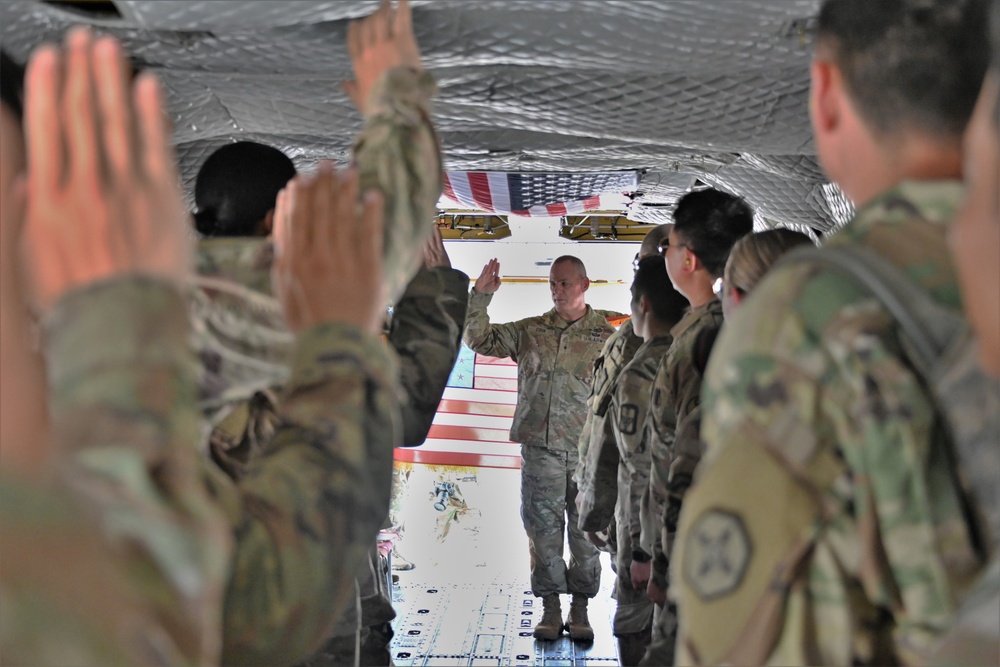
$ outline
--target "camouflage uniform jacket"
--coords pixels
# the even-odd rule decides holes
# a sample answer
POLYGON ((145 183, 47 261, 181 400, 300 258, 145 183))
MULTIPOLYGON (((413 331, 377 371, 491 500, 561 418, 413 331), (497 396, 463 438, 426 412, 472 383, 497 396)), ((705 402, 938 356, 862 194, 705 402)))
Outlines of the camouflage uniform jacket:
MULTIPOLYGON (((202 459, 197 447, 200 417, 196 402, 195 361, 187 345, 186 305, 177 289, 146 277, 97 283, 65 298, 46 316, 45 324, 50 393, 50 417, 54 437, 71 455, 65 477, 82 506, 90 512, 113 553, 109 559, 141 606, 134 610, 137 626, 145 612, 160 628, 151 638, 142 631, 143 664, 217 664, 221 645, 221 608, 231 549, 231 532, 224 516, 205 490, 199 472, 202 459)), ((98 567, 85 561, 92 549, 80 553, 80 576, 98 567)))
POLYGON ((448 380, 459 354, 468 305, 467 292, 470 279, 463 272, 447 267, 419 270, 394 308, 388 342, 400 358, 400 383, 405 394, 405 400, 402 406, 403 446, 419 446, 425 441, 448 380))
POLYGON ((606 419, 616 381, 622 369, 631 360, 642 341, 634 332, 631 320, 627 320, 606 340, 601 353, 594 362, 594 380, 588 404, 587 418, 579 440, 579 461, 575 477, 577 481, 582 499, 580 511, 580 526, 582 530, 596 532, 608 528, 608 522, 603 519, 610 514, 603 510, 597 510, 595 516, 591 517, 592 512, 597 508, 613 507, 618 494, 612 482, 610 489, 606 484, 596 486, 596 478, 615 478, 618 463, 617 448, 613 429, 606 419))
POLYGON ((580 434, 586 419, 586 405, 593 378, 593 361, 614 329, 607 321, 602 311, 595 311, 589 305, 584 316, 572 323, 566 322, 553 309, 542 315, 504 324, 491 324, 486 310, 493 295, 480 294, 473 289, 469 296, 468 319, 463 337, 466 344, 478 353, 498 357, 510 357, 518 364, 518 401, 510 433, 511 440, 530 446, 544 447, 560 451, 576 451, 580 434))
POLYGON ((701 330, 722 325, 723 318, 721 301, 714 299, 699 307, 691 309, 671 331, 674 342, 657 370, 650 399, 651 407, 648 416, 651 438, 652 464, 648 492, 644 497, 643 515, 647 520, 640 548, 654 558, 653 579, 665 591, 667 579, 667 562, 682 500, 699 459, 691 454, 701 452, 698 443, 677 442, 678 427, 699 404, 702 379, 694 364, 693 347, 701 330))
MULTIPOLYGON (((641 498, 648 490, 651 461, 650 436, 647 417, 650 406, 651 389, 658 366, 672 345, 673 337, 669 334, 653 338, 641 346, 630 363, 624 368, 616 384, 611 411, 620 462, 617 477, 618 493, 616 519, 619 525, 627 529, 634 551, 641 542, 641 498)), ((631 562, 631 552, 627 559, 631 562)))
MULTIPOLYGON (((681 623, 678 645, 678 663, 889 664, 914 661, 948 626, 958 601, 985 561, 951 458, 940 415, 926 389, 908 367, 892 321, 880 302, 830 269, 807 263, 779 269, 766 277, 722 331, 706 373, 701 434, 707 449, 696 484, 686 496, 672 566, 681 623)), ((867 205, 829 244, 863 244, 906 273, 944 306, 957 310, 961 304, 946 240, 946 226, 961 196, 961 185, 953 182, 902 183, 867 205)))
POLYGON ((289 664, 312 653, 325 639, 333 622, 354 600, 353 578, 365 561, 388 509, 392 468, 392 452, 400 433, 396 363, 392 352, 376 338, 347 325, 328 323, 313 327, 299 334, 293 347, 290 380, 277 405, 277 430, 265 449, 249 462, 245 476, 237 483, 217 474, 212 481, 218 500, 230 510, 236 541, 224 606, 224 663, 229 664, 289 664))
POLYGON ((150 611, 149 605, 128 582, 128 569, 104 539, 99 521, 80 507, 80 499, 48 475, 23 475, 0 471, 0 617, 0 652, 6 665, 162 665, 188 662, 150 611))

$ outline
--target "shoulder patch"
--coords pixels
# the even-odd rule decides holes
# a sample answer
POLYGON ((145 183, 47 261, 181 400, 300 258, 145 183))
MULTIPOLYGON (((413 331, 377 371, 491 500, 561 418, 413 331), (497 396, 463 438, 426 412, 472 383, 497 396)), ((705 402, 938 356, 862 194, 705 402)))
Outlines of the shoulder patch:
POLYGON ((708 601, 727 595, 738 589, 743 579, 752 555, 752 546, 742 518, 734 513, 718 509, 709 509, 696 519, 690 530, 690 534, 684 545, 683 576, 690 587, 701 599, 708 601))
POLYGON ((621 406, 619 418, 619 431, 625 435, 633 435, 636 433, 637 425, 638 407, 633 404, 625 404, 621 406))

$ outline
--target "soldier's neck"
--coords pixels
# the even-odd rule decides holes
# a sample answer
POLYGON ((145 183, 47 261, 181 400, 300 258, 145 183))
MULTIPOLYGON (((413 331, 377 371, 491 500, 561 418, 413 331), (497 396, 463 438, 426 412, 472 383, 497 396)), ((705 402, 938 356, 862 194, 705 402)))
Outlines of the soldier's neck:
POLYGON ((581 308, 563 312, 558 310, 556 311, 559 317, 565 321, 571 324, 580 319, 586 314, 587 310, 586 303, 581 308))

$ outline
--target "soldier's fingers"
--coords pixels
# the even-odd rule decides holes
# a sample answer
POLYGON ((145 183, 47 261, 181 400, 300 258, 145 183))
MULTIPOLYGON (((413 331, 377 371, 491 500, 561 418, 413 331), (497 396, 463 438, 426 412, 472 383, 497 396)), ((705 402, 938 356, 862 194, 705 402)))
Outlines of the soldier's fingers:
POLYGON ((26 77, 25 117, 29 180, 32 190, 43 200, 52 197, 60 184, 63 167, 64 138, 59 120, 57 101, 59 97, 59 73, 60 57, 53 47, 46 45, 36 51, 29 64, 26 77))
POLYGON ((413 30, 412 25, 412 12, 408 0, 399 0, 395 10, 393 29, 395 35, 406 35, 411 34, 413 30))
POLYGON ((304 177, 296 177, 300 179, 296 196, 296 203, 292 211, 290 230, 292 240, 291 249, 295 258, 289 261, 295 262, 301 261, 310 256, 312 247, 312 228, 315 222, 314 213, 314 204, 313 200, 315 192, 314 182, 312 178, 304 177))
POLYGON ((391 33, 392 9, 388 0, 382 0, 378 9, 373 17, 373 40, 378 43, 384 41, 391 33))
POLYGON ((330 242, 334 239, 332 230, 337 226, 339 221, 334 213, 336 206, 335 178, 331 162, 324 161, 319 164, 315 180, 313 203, 312 237, 318 249, 325 255, 331 252, 330 242))
POLYGON ((349 55, 353 61, 358 54, 360 50, 362 31, 362 27, 359 21, 355 20, 349 23, 347 27, 347 34, 346 38, 348 51, 349 55))
POLYGON ((73 177, 99 183, 102 167, 98 139, 99 127, 97 123, 90 64, 91 36, 90 31, 84 28, 72 28, 67 37, 68 58, 61 111, 62 121, 67 130, 67 141, 69 153, 69 165, 73 177))
POLYGON ((284 264, 293 264, 297 256, 297 247, 294 235, 294 228, 296 216, 296 211, 299 205, 300 195, 300 177, 296 175, 285 187, 285 208, 284 213, 281 217, 282 252, 284 256, 284 264))
POLYGON ((161 186, 168 183, 172 188, 177 179, 177 169, 170 140, 170 124, 166 115, 162 89, 156 77, 148 73, 143 73, 137 79, 134 90, 134 97, 141 143, 142 166, 146 176, 161 186))
POLYGON ((272 230, 272 243, 274 250, 274 266, 279 267, 284 263, 284 259, 287 255, 287 250, 285 244, 287 240, 287 195, 288 189, 287 185, 278 194, 276 200, 274 218, 274 222, 272 230))
POLYGON ((128 84, 122 52, 116 41, 109 37, 101 37, 95 44, 93 50, 93 74, 102 120, 102 135, 105 153, 110 171, 117 178, 130 176, 132 169, 132 110, 128 93, 128 84))

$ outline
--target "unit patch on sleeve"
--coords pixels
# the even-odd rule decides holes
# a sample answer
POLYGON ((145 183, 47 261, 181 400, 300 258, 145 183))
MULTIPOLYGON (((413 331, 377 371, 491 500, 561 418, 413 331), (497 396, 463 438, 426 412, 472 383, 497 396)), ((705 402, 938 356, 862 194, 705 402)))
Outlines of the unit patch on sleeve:
POLYGON ((752 546, 741 516, 731 512, 717 509, 710 509, 703 513, 691 527, 690 534, 684 546, 683 576, 698 596, 707 601, 730 594, 740 586, 752 555, 752 546))
POLYGON ((633 404, 623 404, 620 410, 619 425, 620 432, 625 435, 634 435, 637 428, 638 407, 633 404))

